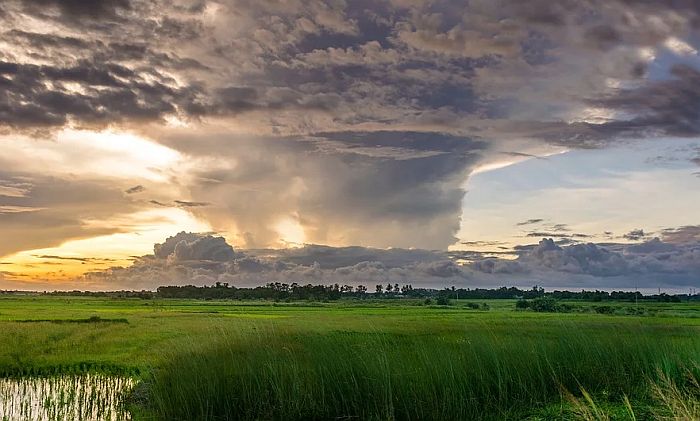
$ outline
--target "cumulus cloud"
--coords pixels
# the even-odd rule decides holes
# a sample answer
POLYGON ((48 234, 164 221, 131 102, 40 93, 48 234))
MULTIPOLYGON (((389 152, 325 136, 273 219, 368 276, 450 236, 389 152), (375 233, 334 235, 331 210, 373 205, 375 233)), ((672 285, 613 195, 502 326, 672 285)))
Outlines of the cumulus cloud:
POLYGON ((239 286, 259 285, 271 282, 374 284, 381 283, 410 283, 415 286, 440 288, 451 285, 496 287, 506 285, 529 286, 536 284, 548 287, 581 288, 630 288, 634 286, 678 288, 696 284, 700 266, 700 243, 677 245, 666 243, 657 238, 644 243, 629 245, 619 244, 601 245, 589 243, 561 247, 551 239, 542 239, 538 244, 522 248, 517 259, 513 260, 471 254, 466 262, 464 253, 410 249, 379 249, 360 247, 337 247, 310 245, 294 249, 247 249, 234 251, 222 237, 182 232, 155 246, 153 255, 138 258, 132 266, 87 273, 80 282, 102 288, 155 288, 161 285, 206 285, 224 281, 239 286))
POLYGON ((167 238, 165 242, 154 246, 154 256, 159 259, 165 259, 175 262, 194 260, 199 260, 223 262, 230 260, 235 256, 233 248, 228 244, 224 238, 192 233, 181 232, 174 236, 167 238))

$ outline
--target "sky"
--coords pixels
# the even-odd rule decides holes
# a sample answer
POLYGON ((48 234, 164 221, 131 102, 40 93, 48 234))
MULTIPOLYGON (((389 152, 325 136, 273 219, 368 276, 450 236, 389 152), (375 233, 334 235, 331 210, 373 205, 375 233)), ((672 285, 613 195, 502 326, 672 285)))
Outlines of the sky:
POLYGON ((700 285, 700 56, 700 7, 695 0, 566 0, 562 2, 501 0, 272 1, 11 0, 0 3, 0 289, 43 290, 68 289, 153 289, 160 285, 230 283, 249 286, 274 281, 360 283, 398 282, 439 288, 513 285, 576 289, 646 289, 685 292, 700 285))

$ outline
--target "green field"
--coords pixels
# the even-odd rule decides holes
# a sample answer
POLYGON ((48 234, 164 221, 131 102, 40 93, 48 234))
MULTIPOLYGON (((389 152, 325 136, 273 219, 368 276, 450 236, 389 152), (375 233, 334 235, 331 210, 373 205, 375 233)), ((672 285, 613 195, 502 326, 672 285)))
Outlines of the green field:
POLYGON ((489 309, 471 310, 465 301, 453 301, 451 306, 432 306, 416 300, 344 301, 329 303, 291 303, 27 296, 1 296, 0 301, 0 370, 3 377, 58 375, 88 371, 132 376, 139 381, 129 402, 136 419, 556 419, 651 419, 681 411, 661 397, 672 394, 692 410, 700 392, 693 383, 700 371, 700 303, 606 303, 616 310, 611 316, 584 310, 602 303, 571 303, 581 311, 570 313, 539 313, 515 310, 514 300, 485 301, 489 309), (627 308, 634 308, 643 315, 627 316, 627 308))

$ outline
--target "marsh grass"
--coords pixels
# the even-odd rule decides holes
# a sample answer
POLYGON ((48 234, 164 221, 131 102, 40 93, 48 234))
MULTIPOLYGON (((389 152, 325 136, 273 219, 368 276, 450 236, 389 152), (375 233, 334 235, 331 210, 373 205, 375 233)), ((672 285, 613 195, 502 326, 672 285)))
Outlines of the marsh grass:
POLYGON ((130 419, 130 415, 126 408, 124 399, 134 385, 132 378, 108 376, 99 374, 86 374, 77 376, 32 377, 0 379, 0 420, 14 421, 27 420, 37 421, 52 420, 82 420, 105 421, 130 419))
POLYGON ((581 397, 575 396, 566 390, 562 390, 570 406, 566 411, 562 411, 562 415, 569 414, 571 418, 584 421, 606 421, 614 419, 622 419, 632 421, 647 419, 671 421, 695 421, 700 420, 700 384, 696 366, 696 370, 688 369, 682 379, 673 380, 668 374, 658 371, 656 379, 648 380, 648 399, 644 405, 634 405, 627 396, 623 395, 621 405, 601 406, 587 390, 581 387, 581 397))
POLYGON ((88 318, 72 319, 27 319, 15 320, 15 322, 20 323, 47 323, 66 324, 75 323, 79 324, 92 323, 122 323, 129 324, 128 320, 124 318, 102 318, 98 316, 92 316, 88 318))
POLYGON ((193 343, 170 352, 161 367, 143 384, 147 398, 141 410, 145 418, 177 420, 255 419, 313 420, 318 419, 433 419, 437 420, 522 419, 533 409, 563 400, 562 390, 585 390, 589 396, 602 396, 614 400, 647 395, 649 378, 676 380, 682 378, 682 366, 698 359, 698 341, 679 343, 657 340, 654 330, 639 325, 634 330, 616 331, 612 326, 599 333, 582 333, 574 323, 563 323, 548 335, 521 335, 518 330, 458 335, 406 335, 375 332, 337 332, 324 335, 283 331, 262 326, 252 335, 242 332, 221 333, 213 345, 205 346, 193 343))

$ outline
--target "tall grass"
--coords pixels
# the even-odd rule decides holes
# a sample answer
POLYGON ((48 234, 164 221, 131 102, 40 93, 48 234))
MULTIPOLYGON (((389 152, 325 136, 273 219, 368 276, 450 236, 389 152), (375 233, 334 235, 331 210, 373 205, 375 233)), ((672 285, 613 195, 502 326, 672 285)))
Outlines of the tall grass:
POLYGON ((657 379, 649 380, 648 386, 652 403, 651 408, 643 407, 639 408, 632 404, 627 395, 623 396, 624 417, 613 417, 617 407, 608 408, 599 406, 595 400, 585 389, 581 389, 582 397, 577 397, 565 390, 563 391, 571 405, 567 410, 573 418, 583 421, 608 421, 612 419, 624 419, 632 421, 652 418, 656 420, 677 421, 695 421, 700 420, 700 384, 698 372, 688 369, 683 383, 673 379, 663 372, 659 372, 657 379))
POLYGON ((593 395, 601 394, 612 399, 646 395, 648 391, 647 379, 663 375, 673 380, 682 378, 682 367, 700 359, 700 340, 686 338, 681 342, 658 340, 655 330, 640 326, 622 331, 608 325, 600 332, 584 333, 572 322, 563 324, 544 335, 523 335, 515 328, 490 334, 420 334, 339 332, 320 334, 286 332, 261 326, 255 335, 239 332, 224 334, 208 347, 193 343, 164 356, 164 364, 142 385, 148 391, 144 411, 154 419, 181 420, 253 419, 311 420, 318 419, 438 419, 442 420, 521 419, 530 410, 562 399, 562 390, 585 390, 593 395))

